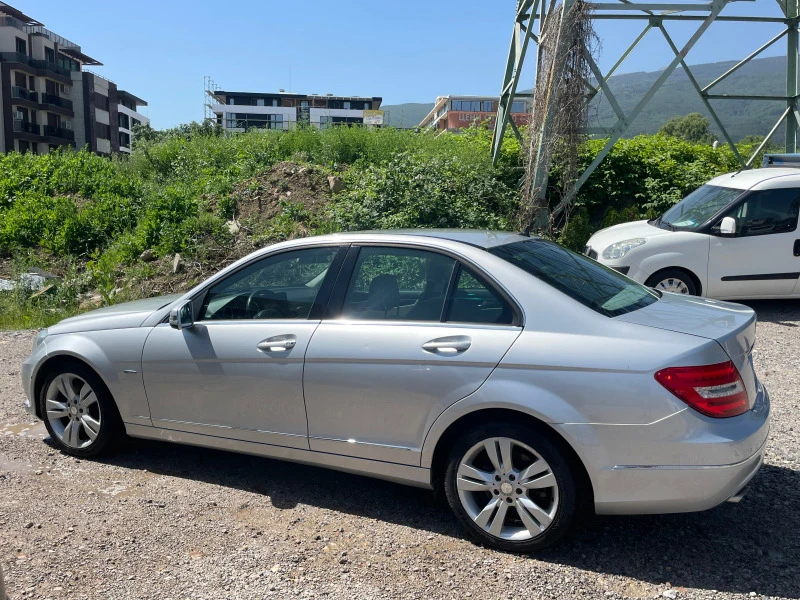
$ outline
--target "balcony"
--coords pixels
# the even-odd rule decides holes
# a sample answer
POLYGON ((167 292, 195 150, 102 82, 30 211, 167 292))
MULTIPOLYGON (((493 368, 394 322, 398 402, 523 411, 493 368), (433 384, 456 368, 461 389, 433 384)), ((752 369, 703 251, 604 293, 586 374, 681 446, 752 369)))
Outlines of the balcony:
POLYGON ((50 125, 44 125, 44 135, 46 136, 64 139, 71 141, 74 141, 74 131, 50 125))
POLYGON ((26 133, 34 135, 40 135, 40 127, 38 124, 23 120, 15 119, 13 122, 13 131, 17 133, 26 133))
POLYGON ((47 29, 40 25, 24 25, 24 31, 29 34, 34 35, 40 35, 57 44, 62 48, 80 50, 80 46, 47 29))
POLYGON ((33 59, 23 53, 15 52, 0 52, 0 60, 7 62, 12 62, 24 64, 34 69, 49 71, 67 78, 71 78, 71 71, 61 66, 56 63, 44 60, 33 59))
POLYGON ((51 94, 43 93, 41 96, 41 104, 48 104, 60 107, 69 110, 73 110, 73 101, 51 94))
POLYGON ((38 103, 38 93, 19 86, 12 86, 12 98, 17 99, 26 100, 34 103, 38 103))

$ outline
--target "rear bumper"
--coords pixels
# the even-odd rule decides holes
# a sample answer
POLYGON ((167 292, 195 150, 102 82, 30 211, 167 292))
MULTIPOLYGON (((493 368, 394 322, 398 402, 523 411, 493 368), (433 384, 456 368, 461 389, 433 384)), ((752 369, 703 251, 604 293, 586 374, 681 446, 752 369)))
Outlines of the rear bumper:
POLYGON ((757 473, 763 461, 769 430, 770 401, 766 390, 759 382, 757 398, 752 409, 744 415, 728 419, 711 419, 687 409, 660 422, 644 426, 562 426, 565 437, 577 434, 572 440, 588 472, 593 485, 596 513, 601 514, 654 514, 692 512, 710 509, 737 495, 757 473))
POLYGON ((653 514, 703 511, 714 507, 737 495, 756 474, 762 465, 766 442, 757 453, 742 462, 728 465, 704 466, 646 466, 614 467, 610 478, 623 493, 607 494, 605 498, 595 504, 597 514, 653 514))

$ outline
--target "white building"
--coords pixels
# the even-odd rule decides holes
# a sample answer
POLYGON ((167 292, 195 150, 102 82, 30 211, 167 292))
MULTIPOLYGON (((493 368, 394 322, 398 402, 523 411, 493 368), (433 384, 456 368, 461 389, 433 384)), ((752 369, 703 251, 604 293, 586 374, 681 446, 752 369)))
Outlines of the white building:
POLYGON ((265 129, 287 130, 301 123, 321 128, 325 128, 332 125, 362 125, 379 126, 383 124, 383 113, 380 109, 382 97, 356 97, 327 95, 323 96, 287 93, 283 91, 275 93, 263 93, 214 91, 209 93, 212 101, 210 108, 216 116, 217 122, 227 132, 242 132, 252 128, 265 129))

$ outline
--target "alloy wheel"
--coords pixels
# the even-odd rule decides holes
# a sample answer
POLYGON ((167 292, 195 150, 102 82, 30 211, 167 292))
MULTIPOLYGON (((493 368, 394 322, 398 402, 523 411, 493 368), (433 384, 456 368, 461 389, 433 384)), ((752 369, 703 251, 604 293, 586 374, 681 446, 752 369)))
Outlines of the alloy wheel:
POLYGON ((63 373, 51 381, 46 393, 45 403, 46 415, 53 432, 61 442, 70 448, 79 449, 86 448, 92 445, 100 433, 102 424, 102 417, 97 395, 90 385, 81 377, 72 373, 63 373))
POLYGON ((456 484, 461 505, 476 525, 492 536, 508 541, 525 541, 540 536, 548 529, 555 518, 559 505, 559 488, 553 471, 544 458, 529 446, 511 438, 495 437, 476 444, 468 450, 458 465, 456 484))

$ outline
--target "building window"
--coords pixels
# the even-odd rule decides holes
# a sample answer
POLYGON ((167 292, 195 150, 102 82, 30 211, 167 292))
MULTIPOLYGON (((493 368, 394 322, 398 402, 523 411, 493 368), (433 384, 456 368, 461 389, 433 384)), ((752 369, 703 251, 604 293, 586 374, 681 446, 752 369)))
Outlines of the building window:
POLYGON ((119 143, 120 147, 130 148, 131 145, 130 140, 131 140, 130 135, 124 132, 119 132, 119 143))
POLYGON ((321 116, 320 119, 320 129, 327 129, 332 123, 332 117, 328 116, 321 116))
POLYGON ((491 101, 484 101, 480 104, 482 104, 482 112, 494 112, 494 103, 491 101))
POLYGON ((20 53, 21 54, 27 55, 27 44, 26 40, 20 38, 16 38, 16 52, 20 53))
POLYGON ((141 121, 134 118, 131 118, 131 129, 136 126, 141 124, 141 121))
POLYGON ((350 110, 351 108, 351 103, 347 101, 346 101, 342 104, 344 104, 344 109, 346 110, 350 110))
POLYGON ((78 62, 67 57, 59 53, 58 58, 58 64, 64 69, 71 71, 80 71, 80 66, 78 62))
POLYGON ((280 114, 260 114, 238 113, 226 113, 225 126, 226 129, 249 129, 253 128, 262 129, 275 129, 282 130, 284 122, 284 115, 280 114))
POLYGON ((527 102, 521 101, 514 101, 511 106, 511 113, 528 113, 528 106, 527 102))
POLYGON ((126 114, 122 113, 118 113, 118 121, 119 127, 126 129, 130 129, 130 125, 129 116, 126 114))
POLYGON ((475 112, 481 112, 481 101, 467 100, 452 101, 452 111, 475 112))
POLYGON ((45 47, 45 58, 47 62, 55 63, 56 62, 55 57, 55 52, 53 48, 45 47))
POLYGON ((109 101, 108 97, 101 94, 95 92, 95 106, 100 109, 108 111, 109 109, 109 101))
POLYGON ((100 139, 110 140, 110 129, 109 125, 101 123, 96 123, 96 130, 97 138, 100 139))
POLYGON ((265 99, 261 98, 257 98, 255 102, 256 106, 265 106, 265 99))

